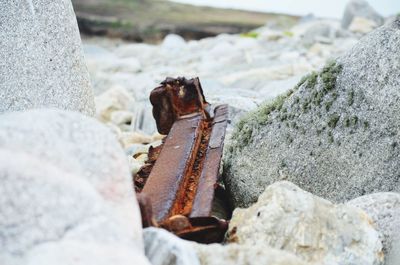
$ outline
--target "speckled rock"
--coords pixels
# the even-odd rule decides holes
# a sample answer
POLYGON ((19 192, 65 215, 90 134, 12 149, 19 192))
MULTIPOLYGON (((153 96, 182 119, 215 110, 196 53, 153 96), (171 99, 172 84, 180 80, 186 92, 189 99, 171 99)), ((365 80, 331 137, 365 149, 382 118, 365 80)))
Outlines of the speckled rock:
POLYGON ((400 236, 400 193, 392 193, 386 192, 384 193, 376 193, 367 195, 351 200, 347 204, 363 209, 373 221, 383 243, 385 253, 389 253, 391 251, 392 245, 397 236, 400 236))
POLYGON ((18 152, 22 151, 46 161, 68 173, 83 177, 93 185, 105 199, 116 202, 130 200, 134 197, 132 193, 128 162, 125 154, 115 136, 107 127, 94 119, 75 112, 65 111, 54 109, 40 109, 21 112, 6 113, 0 116, 0 147, 18 152))
POLYGON ((343 202, 369 193, 391 191, 399 191, 400 153, 400 119, 400 56, 400 19, 393 23, 383 26, 366 36, 348 52, 335 61, 326 65, 318 74, 314 72, 305 78, 292 90, 272 102, 268 102, 246 117, 237 125, 225 155, 224 180, 234 206, 248 206, 255 201, 267 186, 279 180, 288 180, 316 195, 335 202, 343 202))
POLYGON ((335 205, 328 201, 302 190, 290 182, 282 181, 269 186, 259 198, 258 202, 247 209, 235 209, 229 227, 229 234, 228 241, 254 246, 261 245, 287 251, 307 262, 314 264, 351 264, 356 265, 379 264, 383 261, 382 245, 379 239, 378 232, 374 229, 368 216, 361 210, 355 207, 343 205, 335 205))
POLYGON ((181 239, 163 229, 157 228, 146 228, 143 232, 144 243, 145 247, 145 253, 152 265, 200 265, 198 258, 192 244, 187 241, 181 239))
POLYGON ((140 235, 140 221, 135 198, 131 198, 130 207, 126 207, 124 211, 130 211, 135 215, 125 216, 119 216, 117 207, 108 201, 90 181, 84 177, 57 167, 57 164, 28 153, 23 150, 12 150, 2 147, 0 151, 0 191, 2 195, 0 199, 0 263, 9 265, 42 264, 76 265, 93 264, 110 264, 129 265, 134 259, 136 264, 145 265, 149 264, 143 253, 142 242, 140 235), (130 216, 129 223, 124 219, 130 216))
POLYGON ((382 25, 384 21, 384 18, 379 14, 371 7, 367 1, 363 0, 352 0, 347 4, 341 23, 343 28, 348 28, 352 22, 355 17, 360 17, 372 21, 378 26, 382 25))
POLYGON ((0 38, 1 42, 0 49, 0 70, 1 74, 0 83, 0 113, 4 112, 44 107, 52 107, 69 110, 78 111, 88 115, 94 115, 94 101, 87 69, 83 57, 81 46, 81 41, 74 11, 70 0, 29 0, 25 1, 0 1, 0 8, 1 12, 0 19, 0 38))
POLYGON ((288 252, 271 248, 263 244, 251 245, 247 244, 243 245, 235 244, 222 245, 218 244, 203 245, 199 244, 194 244, 198 256, 202 265, 256 265, 260 264, 267 265, 312 265, 307 263, 298 258, 294 255, 288 252))

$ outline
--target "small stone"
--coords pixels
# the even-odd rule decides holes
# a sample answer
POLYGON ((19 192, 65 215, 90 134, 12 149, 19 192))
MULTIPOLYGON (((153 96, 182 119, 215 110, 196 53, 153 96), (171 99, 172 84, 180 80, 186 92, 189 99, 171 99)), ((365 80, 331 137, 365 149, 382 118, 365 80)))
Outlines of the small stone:
MULTIPOLYGON (((145 253, 147 257, 150 261, 152 265, 200 265, 198 258, 192 244, 187 241, 181 239, 163 229, 155 228, 152 227, 144 229, 143 234, 145 249, 145 253)), ((203 263, 200 264, 204 265, 203 263)))
POLYGON ((115 111, 111 113, 110 117, 110 121, 114 124, 118 126, 123 125, 129 125, 132 123, 133 117, 133 113, 129 111, 126 111, 123 110, 119 111, 115 111))
POLYGON ((95 98, 96 110, 96 117, 100 120, 106 122, 111 120, 111 116, 114 111, 126 111, 133 108, 135 100, 126 89, 120 86, 115 86, 95 98))
POLYGON ((152 142, 152 140, 151 136, 149 136, 136 132, 122 132, 120 137, 119 139, 122 144, 124 148, 126 148, 133 144, 147 144, 152 142))
POLYGON ((186 42, 181 36, 174 34, 168 34, 164 39, 162 45, 163 48, 168 49, 179 50, 177 49, 185 48, 186 46, 186 42))

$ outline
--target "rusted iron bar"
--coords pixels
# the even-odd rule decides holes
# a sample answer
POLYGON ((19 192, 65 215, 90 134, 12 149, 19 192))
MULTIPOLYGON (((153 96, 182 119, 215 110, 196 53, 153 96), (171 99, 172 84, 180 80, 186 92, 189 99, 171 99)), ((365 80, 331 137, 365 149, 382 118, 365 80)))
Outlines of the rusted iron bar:
POLYGON ((141 192, 147 199, 141 199, 141 208, 147 220, 143 220, 145 225, 154 225, 154 222, 183 238, 205 243, 217 242, 221 240, 227 228, 227 222, 211 216, 215 191, 218 187, 219 171, 225 133, 228 120, 228 110, 227 105, 216 106, 212 112, 211 107, 205 100, 201 86, 198 78, 191 79, 180 78, 176 79, 168 78, 151 93, 150 99, 153 106, 153 113, 159 132, 167 135, 161 147, 149 150, 149 159, 145 165, 134 178, 136 191, 141 192), (152 213, 151 219, 148 214, 152 213))

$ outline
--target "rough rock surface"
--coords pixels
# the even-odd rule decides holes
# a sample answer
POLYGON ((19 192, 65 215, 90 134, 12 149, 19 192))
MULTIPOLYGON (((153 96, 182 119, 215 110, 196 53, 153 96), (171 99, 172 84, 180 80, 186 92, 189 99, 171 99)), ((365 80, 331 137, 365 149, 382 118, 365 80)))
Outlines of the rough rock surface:
POLYGON ((192 245, 187 241, 181 239, 163 229, 155 228, 147 228, 143 230, 144 245, 145 247, 145 253, 147 257, 150 261, 152 265, 200 265, 198 258, 194 249, 192 245))
POLYGON ((245 265, 254 264, 277 265, 307 265, 309 264, 296 257, 296 256, 288 252, 271 248, 262 244, 254 245, 248 245, 230 244, 226 245, 214 244, 208 245, 194 244, 198 256, 202 265, 245 265))
POLYGON ((92 118, 86 117, 78 113, 53 109, 41 109, 21 112, 7 113, 0 116, 0 147, 16 151, 22 151, 49 162, 64 171, 68 173, 84 177, 105 197, 112 201, 117 201, 133 197, 130 187, 129 170, 126 157, 120 145, 110 130, 104 125, 92 118))
POLYGON ((23 150, 19 151, 0 148, 0 191, 2 195, 0 199, 0 246, 0 263, 11 265, 33 264, 31 265, 48 264, 75 265, 94 264, 115 264, 126 265, 131 264, 132 260, 138 261, 134 264, 149 265, 144 255, 140 236, 140 217, 137 211, 136 200, 132 198, 130 207, 124 209, 135 214, 123 217, 117 214, 117 209, 105 199, 87 178, 66 172, 53 163, 27 153, 23 150), (124 218, 131 217, 129 225, 124 218))
POLYGON ((262 245, 290 252, 305 261, 317 264, 351 264, 355 265, 380 264, 383 258, 381 250, 382 246, 377 232, 370 223, 369 217, 361 210, 355 207, 343 205, 335 205, 328 201, 302 190, 290 182, 282 181, 269 186, 259 198, 258 202, 247 209, 235 209, 230 223, 228 240, 241 244, 252 246, 262 245))
POLYGON ((104 200, 106 204, 114 210, 113 214, 129 228, 126 232, 142 247, 140 214, 133 191, 129 165, 125 154, 115 136, 106 126, 91 118, 76 112, 51 109, 40 109, 21 112, 6 113, 0 116, 0 148, 9 150, 13 152, 23 152, 40 160, 45 161, 65 173, 81 177, 91 184, 92 186, 104 200))
POLYGON ((50 107, 78 111, 88 115, 94 115, 94 101, 87 69, 84 61, 81 46, 81 41, 75 15, 70 0, 29 0, 25 1, 0 1, 0 38, 1 42, 0 49, 0 107, 0 112, 23 110, 31 108, 50 107))
POLYGON ((396 238, 396 236, 400 235, 400 231, 398 231, 400 227, 400 193, 392 193, 386 192, 384 193, 376 193, 367 195, 351 200, 346 204, 353 206, 363 209, 374 222, 375 227, 380 234, 381 239, 383 243, 384 249, 386 253, 390 252, 393 243, 396 238))
POLYGON ((379 14, 371 7, 367 1, 363 0, 352 0, 347 4, 341 23, 343 28, 348 28, 351 24, 354 18, 357 17, 364 18, 373 22, 378 26, 382 25, 384 22, 384 18, 379 14))
POLYGON ((289 180, 315 195, 337 202, 343 202, 369 193, 388 191, 400 191, 399 177, 400 165, 398 158, 400 154, 400 122, 398 118, 400 114, 400 47, 400 19, 392 23, 384 26, 367 35, 346 54, 325 67, 318 73, 313 72, 285 95, 265 104, 239 122, 234 132, 224 160, 224 180, 234 206, 248 206, 253 203, 267 186, 279 180, 289 180))

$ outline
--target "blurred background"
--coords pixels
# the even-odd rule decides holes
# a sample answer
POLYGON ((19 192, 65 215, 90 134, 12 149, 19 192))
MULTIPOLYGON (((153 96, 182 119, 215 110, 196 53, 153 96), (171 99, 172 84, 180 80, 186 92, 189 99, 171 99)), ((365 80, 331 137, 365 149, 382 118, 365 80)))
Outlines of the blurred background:
MULTIPOLYGON (((289 26, 296 22, 299 17, 310 15, 318 17, 339 18, 343 15, 347 0, 324 1, 314 0, 190 0, 72 0, 77 13, 79 25, 82 33, 88 35, 97 35, 121 38, 127 40, 141 42, 157 42, 169 33, 176 33, 187 39, 198 39, 217 35, 221 33, 241 33, 266 24, 278 26, 289 26)), ((400 9, 400 1, 394 0, 369 0, 370 5, 379 13, 384 16, 395 15, 400 9)))

